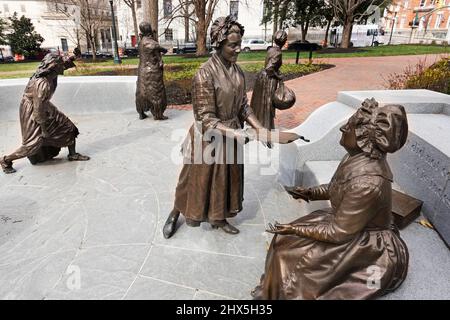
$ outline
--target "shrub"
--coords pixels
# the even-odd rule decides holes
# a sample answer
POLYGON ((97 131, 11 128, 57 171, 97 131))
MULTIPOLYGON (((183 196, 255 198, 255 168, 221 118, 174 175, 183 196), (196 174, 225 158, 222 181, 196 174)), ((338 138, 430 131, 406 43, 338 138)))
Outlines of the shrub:
POLYGON ((387 84, 386 87, 389 89, 399 90, 400 89, 426 89, 448 94, 450 94, 450 58, 444 58, 427 68, 426 67, 426 60, 420 60, 413 66, 409 65, 401 74, 396 73, 390 74, 386 80, 387 84))
POLYGON ((405 89, 427 89, 443 93, 450 94, 450 59, 445 58, 434 64, 423 72, 417 75, 414 75, 407 80, 405 84, 405 89))

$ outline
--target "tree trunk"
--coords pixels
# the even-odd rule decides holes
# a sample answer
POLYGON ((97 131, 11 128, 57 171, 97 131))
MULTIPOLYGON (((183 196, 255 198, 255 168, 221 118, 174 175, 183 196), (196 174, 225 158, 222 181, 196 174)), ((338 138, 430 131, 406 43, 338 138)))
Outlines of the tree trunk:
POLYGON ((143 21, 145 22, 149 22, 153 31, 153 35, 155 40, 157 41, 158 39, 158 1, 156 0, 144 0, 142 1, 143 9, 143 21))
POLYGON ((158 1, 156 0, 150 0, 151 5, 150 6, 150 21, 154 36, 154 38, 157 42, 158 40, 158 9, 159 11, 158 5, 158 1))
POLYGON ((188 14, 188 4, 186 4, 186 10, 184 14, 184 26, 185 31, 184 40, 185 42, 189 42, 189 32, 190 20, 188 14))
POLYGON ((353 23, 352 19, 347 18, 344 24, 343 32, 342 37, 340 48, 348 48, 350 47, 351 35, 352 31, 353 23))
POLYGON ((301 30, 302 34, 301 37, 301 41, 304 42, 306 41, 306 38, 309 27, 309 21, 305 21, 307 22, 302 22, 301 25, 301 30))
POLYGON ((305 42, 306 38, 305 24, 302 21, 301 26, 301 42, 305 42))
POLYGON ((185 33, 184 40, 185 42, 189 42, 189 31, 190 33, 189 26, 190 22, 189 17, 185 17, 184 20, 185 18, 185 33))
POLYGON ((78 28, 74 29, 76 30, 76 38, 77 42, 77 46, 81 51, 81 47, 80 34, 80 30, 78 28))
POLYGON ((196 24, 197 26, 197 37, 196 41, 197 47, 196 55, 199 56, 205 55, 207 54, 206 45, 206 40, 207 34, 205 17, 204 15, 199 17, 198 16, 198 20, 196 24))
POLYGON ((278 25, 279 23, 278 30, 282 30, 283 28, 284 21, 286 20, 287 14, 287 10, 288 4, 287 2, 283 2, 280 6, 282 7, 279 10, 279 20, 278 25))
POLYGON ((277 0, 274 5, 274 13, 273 24, 273 37, 277 31, 279 16, 279 0, 277 0))
POLYGON ((185 42, 189 42, 190 33, 189 35, 190 29, 190 22, 189 9, 190 3, 187 1, 186 0, 184 4, 179 3, 183 6, 182 13, 183 11, 184 21, 184 31, 185 29, 184 40, 185 42))
POLYGON ((93 61, 96 61, 97 59, 96 53, 97 51, 97 45, 95 40, 92 35, 89 35, 89 41, 91 45, 92 51, 92 57, 93 61))
POLYGON ((133 22, 135 35, 136 41, 139 37, 139 32, 137 20, 136 11, 136 2, 133 2, 131 8, 133 22))
POLYGON ((332 20, 328 20, 328 21, 326 29, 325 36, 323 44, 323 47, 327 47, 328 46, 328 42, 329 30, 331 26, 332 20))
POLYGON ((196 44, 197 48, 196 52, 196 56, 201 56, 207 54, 206 41, 207 33, 206 12, 206 1, 195 1, 195 13, 197 18, 196 27, 196 44))

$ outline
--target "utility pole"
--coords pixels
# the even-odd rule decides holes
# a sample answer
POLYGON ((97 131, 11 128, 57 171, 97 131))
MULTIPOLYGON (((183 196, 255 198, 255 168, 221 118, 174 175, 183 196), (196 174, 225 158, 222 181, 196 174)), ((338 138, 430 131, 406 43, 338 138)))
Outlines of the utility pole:
POLYGON ((116 30, 115 17, 113 4, 113 0, 109 0, 110 6, 111 6, 112 18, 112 28, 114 47, 114 63, 117 64, 121 64, 122 61, 121 60, 119 55, 117 39, 117 34, 116 30))

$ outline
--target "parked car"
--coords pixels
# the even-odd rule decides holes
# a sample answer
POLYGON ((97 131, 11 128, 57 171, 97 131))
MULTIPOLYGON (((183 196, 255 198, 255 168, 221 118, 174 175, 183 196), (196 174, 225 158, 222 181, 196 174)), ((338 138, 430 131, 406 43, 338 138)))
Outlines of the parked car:
POLYGON ((127 48, 125 49, 124 50, 124 55, 126 55, 128 57, 137 57, 139 54, 139 52, 137 48, 127 48))
MULTIPOLYGON (((187 42, 183 44, 179 44, 178 46, 173 48, 173 53, 175 54, 179 54, 196 53, 197 49, 196 43, 191 42, 187 42)), ((210 51, 211 53, 212 49, 209 45, 207 48, 209 53, 210 51)))
POLYGON ((242 41, 241 47, 244 52, 247 52, 255 50, 267 50, 267 48, 271 46, 271 43, 265 41, 261 39, 248 39, 242 41))
POLYGON ((10 56, 0 56, 0 62, 14 62, 14 57, 10 56))
MULTIPOLYGON (((97 52, 96 55, 97 58, 109 58, 113 57, 113 54, 108 52, 97 52)), ((92 52, 83 52, 82 54, 81 52, 81 57, 84 58, 92 58, 93 56, 92 52)))

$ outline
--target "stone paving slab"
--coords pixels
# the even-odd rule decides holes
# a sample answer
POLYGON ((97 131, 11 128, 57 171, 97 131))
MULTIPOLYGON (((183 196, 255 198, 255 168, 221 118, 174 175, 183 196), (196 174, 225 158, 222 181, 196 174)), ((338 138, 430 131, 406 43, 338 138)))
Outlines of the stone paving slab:
MULTIPOLYGON (((27 160, 16 161, 17 174, 0 176, 0 299, 249 299, 251 290, 258 282, 264 267, 265 255, 271 236, 263 231, 269 221, 289 222, 323 205, 318 203, 307 204, 293 200, 278 183, 276 175, 264 175, 260 165, 252 164, 246 165, 244 211, 231 221, 242 231, 238 236, 227 235, 220 230, 212 230, 207 224, 197 228, 190 228, 183 224, 173 238, 166 240, 161 236, 161 227, 173 203, 174 191, 181 166, 173 163, 172 156, 178 153, 181 139, 171 140, 173 131, 180 126, 183 137, 192 120, 192 114, 184 111, 168 110, 170 121, 156 122, 151 119, 138 121, 135 113, 88 115, 73 116, 81 132, 78 141, 79 151, 93 157, 89 162, 70 162, 65 159, 67 151, 63 150, 56 160, 33 167, 27 160)), ((450 298, 450 283, 445 275, 450 265, 450 253, 434 231, 414 224, 401 232, 411 251, 411 268, 406 283, 394 294, 388 297, 392 299, 450 298)), ((0 121, 0 154, 12 151, 20 141, 20 131, 17 121, 0 121)), ((246 149, 256 146, 250 143, 246 149)))

